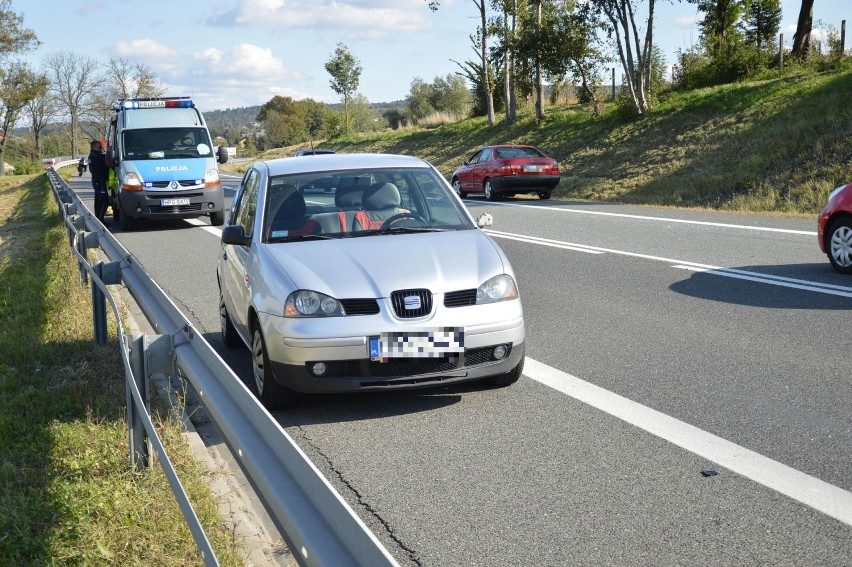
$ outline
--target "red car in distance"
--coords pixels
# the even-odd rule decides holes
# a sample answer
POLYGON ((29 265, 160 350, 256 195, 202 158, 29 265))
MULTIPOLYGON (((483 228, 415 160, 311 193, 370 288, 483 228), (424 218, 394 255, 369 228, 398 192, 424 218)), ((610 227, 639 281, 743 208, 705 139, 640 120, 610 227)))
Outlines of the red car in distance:
POLYGON ((493 201, 505 197, 511 197, 518 193, 536 193, 540 199, 549 199, 553 190, 559 183, 559 174, 558 163, 535 147, 522 145, 495 145, 482 148, 473 154, 452 175, 451 182, 454 190, 462 199, 470 193, 484 193, 486 199, 493 201))
POLYGON ((826 253, 832 266, 840 273, 852 274, 852 183, 834 189, 830 195, 827 204, 820 214, 818 220, 818 239, 821 250, 826 253))

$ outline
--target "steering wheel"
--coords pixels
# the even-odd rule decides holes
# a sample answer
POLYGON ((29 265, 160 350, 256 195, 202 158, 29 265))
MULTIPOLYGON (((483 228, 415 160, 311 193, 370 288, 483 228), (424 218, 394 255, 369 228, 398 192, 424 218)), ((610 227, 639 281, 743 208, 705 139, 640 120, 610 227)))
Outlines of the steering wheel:
POLYGON ((405 219, 413 219, 421 222, 425 225, 428 224, 425 218, 415 213, 411 212, 402 212, 392 216, 385 220, 379 229, 379 231, 383 231, 388 229, 391 225, 398 221, 405 219))

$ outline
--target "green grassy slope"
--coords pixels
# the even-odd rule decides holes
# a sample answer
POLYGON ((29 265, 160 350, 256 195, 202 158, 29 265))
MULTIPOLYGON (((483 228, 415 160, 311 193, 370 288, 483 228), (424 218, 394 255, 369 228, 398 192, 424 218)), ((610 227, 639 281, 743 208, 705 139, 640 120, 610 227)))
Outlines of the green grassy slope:
MULTIPOLYGON (((824 206, 828 193, 838 185, 852 181, 852 61, 846 60, 842 71, 818 74, 808 71, 764 81, 726 85, 685 92, 664 93, 647 118, 623 121, 611 103, 597 119, 584 106, 552 107, 540 125, 528 114, 509 126, 501 121, 491 129, 483 118, 470 119, 429 131, 407 130, 325 141, 322 146, 345 152, 383 152, 416 155, 431 161, 447 176, 480 146, 493 143, 525 143, 534 145, 559 160, 563 179, 554 194, 555 198, 603 200, 640 204, 813 214, 824 206)), ((293 147, 265 152, 263 159, 292 155, 293 147)))

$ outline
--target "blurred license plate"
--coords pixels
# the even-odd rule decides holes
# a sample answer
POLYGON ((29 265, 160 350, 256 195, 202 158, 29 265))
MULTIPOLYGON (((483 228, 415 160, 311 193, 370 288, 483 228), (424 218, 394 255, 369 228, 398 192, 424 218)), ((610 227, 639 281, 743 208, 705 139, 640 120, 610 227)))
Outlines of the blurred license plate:
POLYGON ((522 167, 525 172, 538 172, 542 171, 543 166, 537 165, 526 165, 522 167))
POLYGON ((442 327, 434 329, 388 333, 383 333, 378 337, 370 337, 369 348, 371 360, 381 360, 391 358, 439 358, 464 352, 464 328, 450 327, 442 327))
POLYGON ((171 198, 169 199, 161 199, 161 206, 169 206, 190 205, 190 198, 171 198))

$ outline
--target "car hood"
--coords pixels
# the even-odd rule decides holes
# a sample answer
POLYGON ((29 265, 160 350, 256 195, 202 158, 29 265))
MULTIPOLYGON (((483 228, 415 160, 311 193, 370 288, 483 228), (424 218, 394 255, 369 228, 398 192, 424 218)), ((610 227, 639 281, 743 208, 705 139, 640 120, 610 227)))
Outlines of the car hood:
POLYGON ((267 244, 272 256, 293 282, 298 289, 309 289, 340 298, 372 298, 389 297, 394 290, 425 288, 437 293, 476 288, 489 278, 506 271, 497 247, 481 230, 470 230, 415 234, 390 234, 316 241, 267 244))

